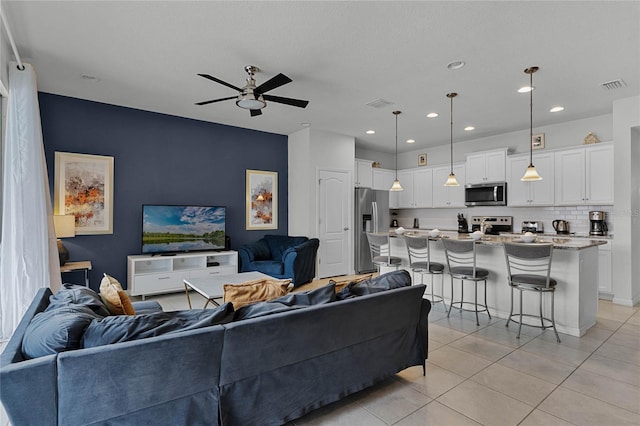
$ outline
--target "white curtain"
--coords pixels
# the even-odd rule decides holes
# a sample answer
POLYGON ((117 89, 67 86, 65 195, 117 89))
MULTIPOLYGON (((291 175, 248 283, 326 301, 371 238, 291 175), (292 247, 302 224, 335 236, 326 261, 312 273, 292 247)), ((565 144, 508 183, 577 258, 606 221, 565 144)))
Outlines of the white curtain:
POLYGON ((9 95, 3 161, 2 228, 0 250, 0 339, 5 340, 9 339, 39 288, 50 286, 54 292, 60 287, 60 271, 52 216, 51 201, 45 160, 35 73, 30 64, 24 64, 25 70, 19 70, 13 61, 9 66, 9 95))

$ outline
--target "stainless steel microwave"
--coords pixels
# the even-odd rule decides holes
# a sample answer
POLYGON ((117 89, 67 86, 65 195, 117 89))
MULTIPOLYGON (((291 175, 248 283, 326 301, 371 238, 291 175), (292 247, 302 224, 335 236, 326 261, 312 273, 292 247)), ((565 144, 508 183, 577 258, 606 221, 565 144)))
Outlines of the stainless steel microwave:
POLYGON ((470 207, 475 206, 507 206, 507 182, 500 182, 498 183, 475 184, 465 185, 465 205, 470 207))

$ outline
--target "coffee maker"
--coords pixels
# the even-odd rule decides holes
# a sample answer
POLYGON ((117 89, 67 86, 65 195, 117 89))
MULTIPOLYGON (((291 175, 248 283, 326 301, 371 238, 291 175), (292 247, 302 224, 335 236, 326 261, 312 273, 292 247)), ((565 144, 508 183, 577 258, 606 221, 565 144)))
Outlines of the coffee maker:
POLYGON ((462 213, 458 213, 457 215, 458 227, 458 233, 468 233, 468 223, 466 219, 462 213))
POLYGON ((607 235, 608 229, 606 222, 605 223, 606 212, 602 211, 589 211, 590 226, 590 230, 589 235, 602 236, 607 235))

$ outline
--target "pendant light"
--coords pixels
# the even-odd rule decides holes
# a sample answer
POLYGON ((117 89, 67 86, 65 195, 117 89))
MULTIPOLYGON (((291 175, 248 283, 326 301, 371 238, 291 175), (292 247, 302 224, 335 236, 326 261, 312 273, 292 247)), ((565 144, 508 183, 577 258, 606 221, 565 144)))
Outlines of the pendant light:
POLYGON ((450 100, 450 162, 451 166, 450 173, 447 180, 443 186, 455 187, 460 186, 457 180, 453 170, 453 98, 457 96, 457 93, 453 92, 446 95, 450 100))
POLYGON ((390 187, 390 191, 404 191, 398 179, 397 174, 397 161, 398 153, 397 155, 398 147, 398 115, 401 114, 401 111, 392 111, 395 116, 395 173, 395 179, 391 188, 390 187))
POLYGON ((530 163, 526 170, 525 174, 521 179, 521 181, 538 181, 543 179, 538 173, 532 161, 533 141, 533 99, 533 90, 532 77, 534 72, 538 71, 539 67, 535 66, 527 68, 523 71, 530 76, 530 119, 530 131, 529 135, 530 155, 530 163))

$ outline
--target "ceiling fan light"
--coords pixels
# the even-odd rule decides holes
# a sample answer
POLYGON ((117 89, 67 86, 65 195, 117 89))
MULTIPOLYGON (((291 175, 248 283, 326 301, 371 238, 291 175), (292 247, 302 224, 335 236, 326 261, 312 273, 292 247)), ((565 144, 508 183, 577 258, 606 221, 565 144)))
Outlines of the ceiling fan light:
POLYGON ((254 110, 261 109, 266 107, 266 103, 261 95, 256 97, 254 93, 245 93, 247 94, 242 94, 238 96, 238 100, 236 101, 236 105, 244 109, 254 110))
POLYGON ((449 187, 455 187, 460 186, 459 182, 458 182, 456 177, 454 173, 450 173, 447 180, 444 185, 444 186, 449 187))
POLYGON ((398 179, 395 179, 391 188, 390 187, 390 191, 403 191, 403 189, 398 179))
POLYGON ((527 168, 525 173, 523 177, 522 176, 521 181, 538 181, 543 179, 538 173, 534 165, 530 164, 527 168))

